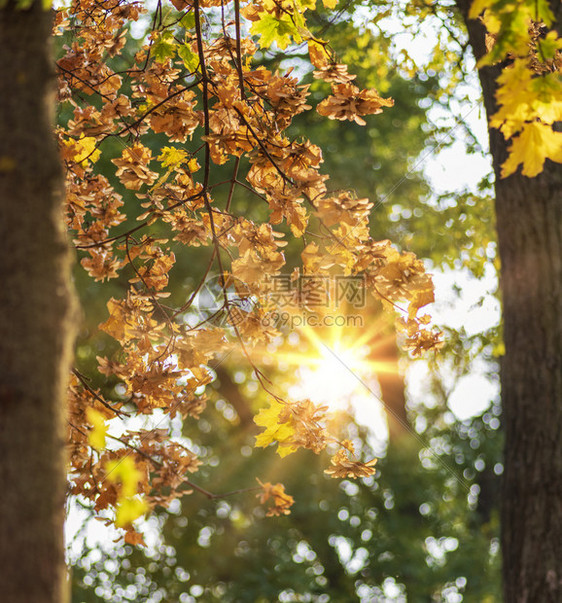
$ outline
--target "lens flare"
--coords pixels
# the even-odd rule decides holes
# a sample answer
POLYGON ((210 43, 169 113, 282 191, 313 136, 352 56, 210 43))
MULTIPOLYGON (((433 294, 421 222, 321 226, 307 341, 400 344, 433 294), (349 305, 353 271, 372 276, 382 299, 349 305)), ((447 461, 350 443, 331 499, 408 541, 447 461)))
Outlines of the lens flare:
POLYGON ((345 408, 353 401, 355 406, 359 398, 365 403, 375 404, 376 397, 368 390, 373 388, 377 391, 376 380, 381 373, 396 372, 396 364, 377 357, 377 352, 387 340, 378 328, 360 332, 356 330, 332 328, 321 330, 305 327, 299 331, 299 341, 297 346, 287 350, 279 350, 278 359, 294 370, 296 381, 290 393, 299 397, 306 397, 319 404, 325 404, 334 410, 345 408))

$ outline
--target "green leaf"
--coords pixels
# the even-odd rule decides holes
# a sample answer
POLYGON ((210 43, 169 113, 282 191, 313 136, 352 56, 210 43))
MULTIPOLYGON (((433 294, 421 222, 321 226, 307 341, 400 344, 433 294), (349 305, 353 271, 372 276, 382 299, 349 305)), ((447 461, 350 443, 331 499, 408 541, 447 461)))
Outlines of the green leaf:
POLYGON ((557 50, 562 49, 562 39, 558 38, 556 31, 550 31, 544 39, 538 41, 539 46, 541 54, 545 59, 554 59, 557 50))
POLYGON ((190 72, 195 72, 199 65, 199 58, 197 54, 192 51, 190 47, 186 43, 178 48, 177 52, 178 56, 182 59, 185 66, 190 72))
POLYGON ((192 30, 195 26, 195 17, 193 12, 188 12, 180 21, 180 25, 187 30, 192 30))
POLYGON ((554 20, 554 15, 552 11, 548 0, 533 0, 533 5, 536 11, 535 20, 544 22, 544 25, 551 26, 554 20))
POLYGON ((171 31, 164 31, 160 37, 152 44, 152 53, 156 61, 163 63, 169 58, 173 58, 176 52, 177 44, 171 31))
POLYGON ((254 22, 249 32, 260 37, 260 45, 262 48, 269 47, 275 42, 281 50, 285 50, 292 41, 301 42, 301 37, 297 28, 290 18, 291 17, 285 15, 279 19, 266 13, 259 21, 254 22))

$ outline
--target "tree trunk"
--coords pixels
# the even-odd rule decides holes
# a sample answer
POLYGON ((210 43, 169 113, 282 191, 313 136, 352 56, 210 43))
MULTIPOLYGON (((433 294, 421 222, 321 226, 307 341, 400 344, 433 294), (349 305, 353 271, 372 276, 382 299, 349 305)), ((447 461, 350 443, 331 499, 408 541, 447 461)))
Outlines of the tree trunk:
POLYGON ((373 360, 381 365, 382 369, 375 373, 379 384, 382 400, 386 415, 389 434, 389 445, 400 446, 404 437, 411 435, 411 429, 406 410, 405 381, 399 365, 400 355, 395 333, 382 337, 380 342, 374 342, 373 360))
POLYGON ((63 180, 53 133, 54 72, 48 46, 52 18, 37 1, 29 10, 16 10, 11 0, 0 11, 0 255, 1 261, 0 322, 0 568, 2 600, 12 603, 59 603, 67 599, 63 539, 65 483, 64 434, 64 409, 65 389, 71 358, 73 334, 71 314, 73 306, 70 284, 70 258, 64 235, 62 214, 63 180))
MULTIPOLYGON (((496 214, 501 270, 505 354, 501 363, 501 383, 505 445, 501 519, 504 595, 505 601, 511 603, 558 602, 562 600, 562 259, 562 168, 547 160, 543 173, 531 180, 518 173, 506 179, 500 179, 500 167, 507 155, 507 145, 500 132, 490 129, 490 145, 496 177, 496 214)), ((495 82, 501 67, 483 68, 479 73, 488 117, 495 112, 495 82)), ((471 44, 477 59, 484 53, 484 32, 480 24, 467 19, 468 0, 457 0, 466 20, 471 44)), ((559 32, 562 22, 562 12, 559 3, 555 10, 559 32)))

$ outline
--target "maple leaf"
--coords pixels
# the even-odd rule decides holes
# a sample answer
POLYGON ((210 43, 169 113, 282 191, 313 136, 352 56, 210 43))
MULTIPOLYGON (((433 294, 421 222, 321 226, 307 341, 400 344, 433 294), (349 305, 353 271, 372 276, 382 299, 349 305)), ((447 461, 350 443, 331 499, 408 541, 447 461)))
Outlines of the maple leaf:
POLYGON ((260 500, 261 505, 270 500, 271 504, 265 516, 271 517, 272 516, 287 515, 291 514, 289 508, 294 504, 294 498, 286 493, 283 485, 279 483, 273 485, 269 482, 264 484, 258 478, 258 482, 264 491, 257 495, 256 495, 260 500))
POLYGON ((115 484, 120 483, 120 487, 116 505, 116 516, 115 525, 118 527, 124 527, 128 526, 147 511, 149 507, 146 501, 137 495, 138 484, 142 479, 143 475, 138 469, 133 459, 129 455, 115 460, 107 461, 105 465, 106 479, 115 484))
POLYGON ((108 319, 103 323, 99 325, 99 328, 107 333, 119 341, 124 340, 127 331, 126 324, 126 311, 123 302, 111 298, 107 303, 107 307, 110 315, 108 319))
POLYGON ((167 134, 171 142, 185 142, 188 138, 202 122, 202 115, 194 109, 196 103, 194 99, 195 95, 192 91, 186 91, 181 94, 175 94, 173 100, 160 105, 159 107, 152 111, 149 118, 151 126, 154 132, 167 134))
POLYGON ((556 132, 548 125, 536 121, 524 125, 520 134, 513 141, 509 151, 509 156, 502 166, 502 177, 506 177, 514 173, 522 163, 522 174, 530 178, 534 177, 542 171, 544 163, 547 158, 558 163, 562 163, 562 132, 556 132))
POLYGON ((319 104, 317 108, 318 113, 331 119, 355 121, 358 125, 366 125, 365 120, 360 116, 381 113, 383 107, 392 107, 395 102, 391 99, 385 99, 379 96, 376 90, 360 90, 355 86, 349 83, 343 83, 339 84, 332 84, 332 90, 333 94, 319 104))
POLYGON ((142 478, 142 473, 138 470, 134 460, 131 456, 124 456, 124 457, 109 461, 105 464, 106 479, 113 483, 121 482, 121 492, 122 496, 127 497, 134 496, 137 492, 137 487, 142 478))
POLYGON ((285 50, 292 41, 301 42, 301 37, 297 28, 288 14, 278 17, 269 14, 265 14, 252 24, 250 29, 250 33, 260 36, 260 45, 265 48, 269 47, 275 42, 281 50, 285 50))
POLYGON ((145 184, 151 185, 157 179, 157 174, 147 167, 151 160, 151 150, 139 143, 135 143, 132 147, 124 149, 120 158, 111 160, 118 168, 116 175, 127 189, 138 190, 145 184))
POLYGON ((66 152, 63 152, 63 157, 70 159, 84 167, 88 166, 88 162, 95 163, 99 158, 101 154, 100 150, 96 148, 97 142, 94 137, 86 137, 82 132, 78 140, 66 140, 62 142, 67 148, 66 152))
POLYGON ((89 407, 86 410, 86 416, 88 421, 93 427, 88 433, 88 443, 94 448, 98 450, 104 449, 106 445, 106 436, 107 428, 103 414, 93 408, 89 407))
POLYGON ((232 262, 232 274, 238 279, 248 285, 261 281, 268 274, 276 274, 285 263, 285 259, 283 254, 279 252, 269 253, 262 257, 254 248, 249 248, 243 255, 243 256, 232 262))
POLYGON ((490 125, 501 130, 505 137, 509 138, 522 129, 526 122, 531 122, 539 119, 541 123, 550 124, 562 120, 562 81, 558 73, 551 73, 536 77, 531 70, 528 60, 520 58, 515 60, 511 66, 503 71, 497 79, 499 86, 495 96, 501 108, 490 118, 490 125))
POLYGON ((135 546, 139 545, 146 546, 142 533, 136 532, 133 528, 128 528, 124 536, 125 543, 135 546))
POLYGON ((265 431, 256 437, 256 446, 265 447, 275 441, 279 444, 277 451, 280 456, 284 457, 302 447, 313 450, 316 454, 326 447, 326 434, 325 429, 321 422, 325 419, 326 407, 318 407, 309 400, 290 403, 281 403, 274 399, 269 408, 260 410, 254 420, 257 425, 265 427, 265 431))
POLYGON ((414 330, 410 334, 406 340, 405 344, 405 348, 409 350, 414 358, 419 357, 426 351, 437 350, 443 346, 442 335, 440 332, 436 332, 425 329, 419 329, 419 325, 417 323, 414 330))
POLYGON ((309 55, 311 62, 316 69, 323 69, 329 66, 331 61, 325 45, 320 43, 315 40, 308 40, 308 47, 309 55))
POLYGON ((188 154, 185 150, 174 147, 168 147, 164 146, 160 155, 157 159, 161 162, 163 167, 176 167, 187 161, 188 154))
POLYGON ((296 451, 298 447, 292 443, 295 433, 294 427, 288 422, 281 422, 280 417, 286 412, 286 405, 273 400, 270 404, 269 408, 261 409, 254 419, 254 422, 259 426, 266 430, 257 436, 255 445, 259 447, 265 447, 274 442, 278 443, 277 451, 280 456, 284 457, 296 451))
POLYGON ((199 65, 199 56, 193 52, 188 44, 184 44, 177 49, 178 56, 182 59, 185 66, 190 72, 194 72, 198 69, 199 65))
POLYGON ((176 51, 176 43, 172 31, 166 29, 154 42, 152 46, 152 53, 156 61, 163 63, 165 63, 168 59, 173 57, 176 51))
POLYGON ((343 222, 355 227, 362 223, 367 223, 373 204, 367 199, 354 199, 349 192, 345 192, 334 198, 322 198, 315 202, 318 217, 328 226, 343 222))
POLYGON ((133 521, 137 519, 144 514, 145 514, 149 507, 145 500, 138 497, 119 499, 116 506, 116 514, 115 523, 116 527, 123 527, 131 525, 133 521))
POLYGON ((354 447, 351 441, 346 440, 342 442, 342 446, 332 458, 331 463, 332 467, 325 470, 325 473, 334 478, 350 478, 367 477, 375 473, 374 466, 378 459, 373 459, 365 463, 351 459, 349 455, 354 455, 354 447))
POLYGON ((123 262, 114 256, 113 253, 102 248, 97 250, 96 248, 88 250, 90 257, 84 258, 79 262, 94 280, 99 281, 118 277, 118 269, 122 267, 123 262))

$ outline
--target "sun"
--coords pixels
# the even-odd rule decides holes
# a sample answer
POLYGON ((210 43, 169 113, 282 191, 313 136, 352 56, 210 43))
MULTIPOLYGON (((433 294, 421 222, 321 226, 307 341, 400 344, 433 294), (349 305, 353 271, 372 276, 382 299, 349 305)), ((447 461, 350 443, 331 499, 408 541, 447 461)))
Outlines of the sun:
POLYGON ((301 397, 306 397, 319 404, 327 405, 334 410, 346 407, 350 402, 353 395, 364 389, 362 382, 369 372, 368 350, 365 346, 357 347, 348 347, 340 340, 326 342, 322 339, 318 339, 314 331, 304 331, 304 335, 314 344, 310 353, 304 355, 296 369, 296 375, 298 382, 294 387, 301 397))
POLYGON ((377 440, 385 441, 388 435, 387 422, 378 381, 381 375, 397 372, 396 361, 388 360, 386 351, 390 342, 395 345, 395 335, 389 329, 387 322, 376 318, 367 325, 360 328, 338 327, 319 327, 303 326, 296 329, 283 340, 279 339, 277 344, 271 344, 266 348, 256 350, 256 365, 276 367, 284 377, 283 393, 279 392, 282 397, 286 394, 291 401, 308 399, 318 405, 327 406, 330 411, 350 411, 358 423, 367 427, 377 440))
POLYGON ((377 374, 385 370, 384 363, 376 360, 377 343, 380 339, 380 333, 364 330, 360 331, 335 327, 320 330, 309 327, 305 327, 299 330, 298 342, 291 350, 281 351, 278 359, 294 370, 295 383, 290 389, 290 394, 296 397, 307 398, 318 404, 326 405, 335 410, 346 408, 360 397, 364 400, 373 396, 372 388, 377 374))

